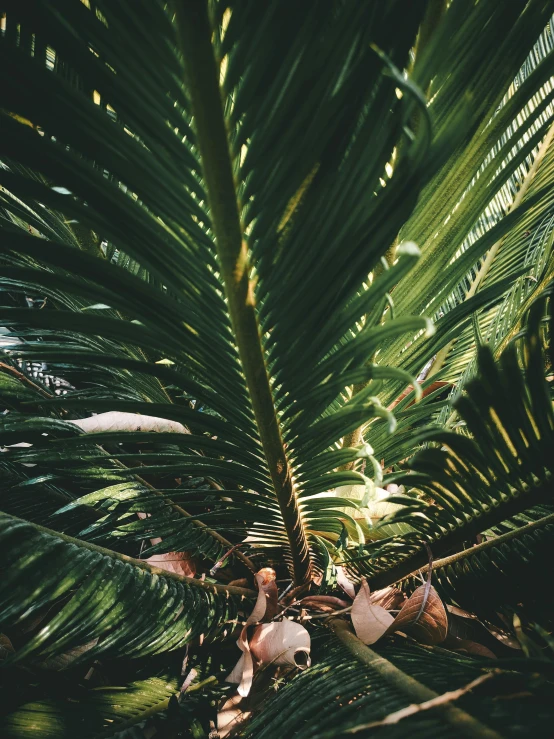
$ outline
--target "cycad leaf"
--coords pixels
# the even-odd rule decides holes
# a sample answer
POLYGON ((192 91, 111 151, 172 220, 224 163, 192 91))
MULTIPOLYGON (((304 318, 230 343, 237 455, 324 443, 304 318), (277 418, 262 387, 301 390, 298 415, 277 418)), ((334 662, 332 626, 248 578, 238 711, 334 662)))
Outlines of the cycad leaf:
POLYGON ((213 636, 232 630, 242 599, 251 592, 213 585, 189 578, 179 577, 116 553, 86 544, 1 513, 0 546, 5 561, 13 561, 13 565, 5 574, 2 584, 0 623, 11 625, 49 603, 62 603, 62 608, 49 617, 48 623, 14 656, 13 661, 56 655, 97 638, 99 643, 82 658, 90 659, 99 654, 122 655, 137 657, 177 649, 201 634, 213 636))
POLYGON ((499 363, 495 364, 490 350, 486 345, 479 349, 479 375, 465 386, 465 392, 454 404, 465 423, 464 434, 433 428, 421 432, 420 441, 437 442, 442 448, 427 447, 409 461, 412 472, 397 474, 393 478, 426 493, 432 502, 425 502, 419 497, 391 496, 388 501, 403 505, 403 510, 384 519, 383 523, 409 523, 413 530, 403 537, 372 546, 367 556, 352 563, 366 577, 371 587, 378 588, 392 583, 424 564, 425 552, 420 545, 428 544, 435 556, 459 547, 464 542, 509 518, 541 504, 552 505, 552 446, 554 442, 554 421, 549 385, 544 376, 544 352, 541 338, 544 297, 531 312, 526 330, 504 352, 499 363), (518 353, 522 356, 523 368, 518 364, 518 353))

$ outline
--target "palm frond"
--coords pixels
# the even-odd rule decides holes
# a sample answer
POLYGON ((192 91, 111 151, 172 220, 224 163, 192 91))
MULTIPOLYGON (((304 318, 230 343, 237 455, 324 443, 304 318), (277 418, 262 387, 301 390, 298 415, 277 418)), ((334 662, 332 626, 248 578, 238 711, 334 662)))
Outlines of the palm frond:
MULTIPOLYGON (((0 622, 12 628, 47 604, 52 607, 38 633, 19 644, 11 662, 48 658, 95 641, 81 661, 101 655, 137 658, 172 652, 195 639, 229 636, 254 592, 156 570, 137 557, 175 551, 199 555, 202 570, 229 582, 241 567, 273 566, 295 586, 330 585, 338 558, 375 588, 407 577, 427 560, 426 544, 437 558, 454 552, 468 572, 487 570, 482 585, 510 547, 549 552, 554 424, 549 383, 544 380, 545 300, 531 309, 529 324, 508 348, 529 304, 551 278, 551 118, 554 101, 551 4, 544 0, 358 3, 146 0, 5 0, 0 59, 5 78, 0 115, 0 373, 2 469, 7 483, 0 502, 0 548, 11 564, 2 583, 0 622), (454 406, 466 425, 453 433, 436 423, 448 390, 422 378, 424 399, 415 377, 437 353, 453 347, 444 377, 457 382, 483 335, 494 340, 479 350, 478 372, 454 406), (382 468, 402 462, 419 443, 426 445, 403 476, 409 494, 391 499, 404 508, 373 531, 361 518, 382 468), (104 413, 148 416, 147 428, 89 429, 104 413), (530 226, 542 235, 537 247, 521 265, 530 226), (471 553, 459 552, 479 532, 490 538, 471 553), (478 290, 467 286, 468 277, 483 267, 478 290), (370 444, 347 443, 360 427, 370 444), (357 501, 348 496, 353 485, 366 491, 357 501), (513 192, 515 182, 524 183, 524 197, 513 192)), ((245 735, 333 736, 482 675, 482 664, 433 650, 432 660, 443 659, 447 685, 430 675, 431 652, 394 642, 385 661, 338 629, 315 668, 292 680, 250 726, 245 735), (294 692, 299 687, 317 697, 308 707, 294 692), (341 694, 327 680, 333 670, 341 680, 341 694), (421 685, 405 675, 412 663, 421 685)), ((488 702, 471 709, 448 707, 407 720, 416 735, 458 736, 459 727, 487 737, 509 726, 508 713, 488 702)), ((12 715, 14 732, 32 730, 30 714, 53 717, 53 730, 73 731, 60 706, 44 701, 12 715)), ((90 731, 105 730, 104 710, 89 693, 87 711, 103 713, 90 731)), ((132 692, 114 722, 137 718, 132 692)), ((446 593, 453 563, 443 562, 436 573, 446 593)), ((540 731, 541 712, 528 719, 540 731)))
MULTIPOLYGON (((320 658, 312 669, 297 676, 273 696, 244 732, 244 736, 268 739, 286 734, 304 739, 320 739, 356 735, 353 730, 370 722, 383 720, 390 714, 413 703, 421 703, 447 691, 463 687, 484 672, 482 661, 456 655, 437 648, 423 648, 416 644, 405 644, 398 638, 377 652, 363 645, 346 627, 346 623, 335 621, 337 637, 320 636, 318 649, 320 658)), ((517 735, 518 730, 512 722, 514 715, 494 701, 494 696, 485 697, 481 694, 478 699, 463 699, 455 704, 445 702, 443 706, 405 718, 398 724, 360 730, 359 735, 397 737, 407 736, 438 737, 482 736, 491 737, 517 735)), ((515 702, 520 713, 519 719, 527 726, 548 724, 548 709, 537 710, 521 700, 515 702)))
POLYGON ((47 617, 44 626, 12 657, 11 661, 58 655, 69 649, 99 640, 84 656, 87 660, 99 654, 122 655, 137 657, 177 649, 202 634, 214 636, 234 628, 241 601, 253 595, 252 591, 212 584, 172 574, 120 554, 81 541, 1 513, 0 544, 3 558, 18 563, 2 579, 2 626, 12 626, 49 603, 62 606, 47 617))
MULTIPOLYGON (((412 334, 430 326, 422 317, 379 326, 380 310, 364 336, 350 332, 357 319, 379 304, 386 288, 361 289, 368 275, 415 204, 429 130, 425 125, 405 149, 400 174, 383 189, 379 181, 413 105, 424 107, 420 93, 400 76, 423 13, 423 3, 414 4, 399 35, 389 36, 394 8, 380 8, 369 27, 359 21, 364 12, 317 8, 318 26, 312 28, 313 3, 296 12, 306 32, 302 39, 286 25, 275 49, 272 25, 282 25, 282 8, 257 11, 246 3, 209 19, 206 9, 166 11, 159 5, 143 8, 157 31, 145 42, 139 24, 124 21, 128 3, 98 4, 95 11, 72 1, 57 9, 42 3, 9 4, 1 54, 10 76, 3 119, 3 156, 10 156, 0 174, 6 197, 5 285, 17 291, 48 296, 45 310, 34 311, 8 304, 2 309, 2 321, 25 345, 18 356, 26 361, 47 359, 54 373, 60 364, 100 367, 136 394, 132 400, 123 394, 110 409, 141 412, 141 400, 162 417, 179 417, 199 435, 218 433, 218 440, 228 444, 228 462, 219 477, 271 496, 275 510, 269 530, 252 522, 253 536, 282 540, 298 582, 308 577, 311 564, 306 531, 334 531, 338 526, 312 495, 340 484, 364 481, 357 473, 333 478, 332 457, 323 456, 345 433, 370 417, 392 419, 374 399, 348 406, 344 392, 350 378, 385 337, 412 334), (339 209, 313 228, 322 208, 321 194, 331 185, 363 187, 357 175, 366 162, 363 184, 371 207, 358 210, 345 230, 339 209), (129 257, 132 263, 106 261, 102 249, 82 249, 74 233, 40 223, 41 206, 61 213, 129 257), (198 413, 178 402, 155 408, 168 382, 218 416, 198 413), (301 124, 313 103, 302 91, 316 79, 320 114, 306 132, 301 124), (318 475, 293 486, 302 465, 321 453, 318 475), (303 414, 308 388, 321 386, 317 414, 303 414), (21 202, 30 210, 40 239, 21 230, 21 202), (254 69, 244 54, 252 38, 258 39, 260 60, 254 69), (332 314, 324 342, 305 341, 332 314), (19 41, 27 32, 41 38, 36 52, 19 41), (50 48, 56 59, 54 74, 37 51, 50 48), (260 120, 259 112, 271 105, 279 90, 279 111, 260 120), (317 265, 322 243, 335 245, 325 264, 317 265), (224 103, 221 108, 218 70, 222 61, 224 103), (45 102, 53 97, 61 98, 55 116, 45 102), (373 235, 371 249, 359 249, 370 228, 373 235), (371 40, 387 50, 386 58, 370 48, 371 40), (287 62, 277 70, 270 48, 287 62), (380 213, 379 238, 375 238, 375 214, 380 213), (316 71, 307 59, 326 60, 316 71), (274 145, 285 118, 287 133, 274 145), (304 250, 306 229, 310 232, 311 250, 304 250), (335 351, 347 338, 349 351, 335 351), (156 362, 173 361, 172 371, 156 362), (306 149, 306 137, 319 145, 306 149), (307 299, 317 310, 306 313, 307 299), (321 48, 334 49, 326 59, 321 48), (394 91, 405 88, 403 100, 394 91)), ((105 398, 92 391, 68 393, 49 405, 82 412, 99 411, 105 398)), ((192 476, 209 474, 196 454, 178 461, 183 473, 192 476)), ((408 248, 397 277, 411 265, 418 252, 408 248)))
POLYGON ((552 445, 554 441, 554 420, 549 384, 545 379, 542 331, 545 296, 535 304, 530 314, 526 331, 507 347, 496 366, 489 346, 480 347, 478 361, 479 375, 465 386, 463 394, 455 402, 455 408, 465 424, 464 435, 434 427, 420 432, 419 441, 439 443, 440 447, 431 446, 419 452, 409 461, 411 471, 391 477, 424 493, 426 500, 420 497, 391 496, 388 501, 402 504, 404 508, 384 521, 410 524, 411 533, 374 546, 353 564, 354 569, 367 576, 373 587, 382 587, 402 578, 425 564, 426 552, 422 545, 429 545, 435 557, 454 549, 505 520, 541 504, 552 505, 552 445), (524 365, 522 370, 518 362, 518 349, 524 365))
POLYGON ((52 700, 39 701, 24 704, 2 721, 2 732, 5 737, 19 737, 23 739, 38 737, 51 737, 55 739, 75 737, 107 737, 118 735, 123 730, 144 721, 154 714, 167 710, 170 698, 176 694, 178 687, 176 683, 158 678, 151 678, 116 688, 97 688, 70 701, 52 700))
MULTIPOLYGON (((525 271, 508 290, 502 301, 477 314, 478 330, 497 357, 517 330, 530 304, 552 279, 551 233, 552 205, 548 197, 528 210, 506 237, 492 247, 474 279, 469 286, 467 294, 471 295, 503 279, 521 265, 525 267, 525 271)), ((433 364, 430 374, 439 372, 441 376, 462 387, 475 370, 475 326, 468 326, 454 344, 444 348, 433 364)), ((553 156, 552 139, 554 131, 551 127, 531 168, 518 191, 515 205, 525 207, 526 202, 535 200, 536 194, 547 187, 550 180, 553 156)))
MULTIPOLYGON (((552 104, 552 31, 549 22, 526 59, 519 57, 520 69, 504 67, 504 71, 514 76, 506 85, 504 98, 493 103, 482 120, 462 146, 453 151, 448 164, 438 171, 421 195, 417 209, 400 234, 416 241, 422 250, 423 258, 414 270, 404 277, 392 295, 396 314, 419 305, 421 311, 434 316, 437 331, 431 340, 407 347, 397 340, 381 351, 381 362, 394 362, 394 355, 401 357, 402 365, 416 375, 426 364, 429 378, 437 372, 450 350, 448 365, 434 378, 463 383, 462 367, 475 358, 475 337, 473 316, 477 315, 483 336, 492 339, 489 328, 492 320, 497 344, 501 343, 506 320, 513 321, 513 310, 524 312, 522 299, 531 300, 549 280, 548 251, 538 243, 537 229, 542 221, 548 223, 551 204, 549 181, 552 104), (494 276, 481 280, 501 245, 501 253, 495 259, 494 276), (537 246, 532 256, 528 251, 530 230, 537 246), (486 291, 495 285, 498 290, 487 298, 486 291), (541 258, 534 267, 533 258, 541 258)), ((439 75, 431 86, 430 115, 445 121, 453 110, 444 101, 452 101, 450 85, 454 85, 460 67, 467 71, 463 50, 454 45, 449 52, 456 71, 439 75)), ((441 42, 441 31, 448 34, 449 22, 460 22, 453 5, 435 30, 433 43, 426 52, 430 58, 441 42)), ((402 391, 401 385, 390 384, 381 395, 383 402, 388 403, 402 391)), ((416 79, 420 61, 422 73, 427 63, 425 53, 413 66, 416 79)), ((480 9, 484 16, 497 12, 492 5, 480 9)), ((386 439, 380 452, 387 457, 386 439)), ((485 52, 493 57, 496 51, 491 49, 485 52)), ((470 25, 474 20, 467 18, 463 22, 470 25)))
MULTIPOLYGON (((541 585, 552 573, 550 564, 552 560, 554 515, 550 509, 538 507, 502 523, 502 528, 509 528, 503 533, 489 531, 485 541, 439 560, 433 561, 433 578, 437 590, 444 601, 457 605, 487 621, 502 624, 498 617, 498 612, 522 611, 530 619, 547 627, 551 618, 551 597, 543 592, 541 585)), ((410 577, 402 581, 402 586, 411 592, 422 583, 419 578, 410 577)), ((425 576, 426 568, 422 568, 421 573, 425 576)))

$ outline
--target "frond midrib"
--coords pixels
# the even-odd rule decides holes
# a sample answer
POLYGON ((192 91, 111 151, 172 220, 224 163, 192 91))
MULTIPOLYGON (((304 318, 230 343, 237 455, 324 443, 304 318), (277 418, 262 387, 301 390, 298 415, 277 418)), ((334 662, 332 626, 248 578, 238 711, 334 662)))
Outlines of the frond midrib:
POLYGON ((218 258, 232 326, 262 446, 281 512, 290 548, 294 581, 297 585, 309 581, 311 573, 311 558, 304 524, 294 488, 270 386, 255 306, 254 287, 250 274, 248 250, 242 232, 220 91, 218 70, 211 42, 211 31, 206 4, 174 0, 178 37, 185 64, 187 83, 207 190, 218 258))
POLYGON ((151 574, 183 583, 189 586, 224 596, 229 596, 233 595, 249 599, 256 598, 257 592, 236 586, 208 583, 202 580, 177 574, 154 566, 143 560, 137 559, 83 540, 74 538, 66 534, 47 528, 35 523, 10 515, 9 518, 32 527, 41 533, 62 540, 66 543, 109 557, 134 566, 144 570, 151 574))
MULTIPOLYGON (((473 536, 494 526, 534 506, 551 500, 554 487, 554 480, 536 487, 526 493, 513 498, 502 506, 492 508, 489 512, 483 515, 474 517, 469 521, 446 534, 442 537, 435 540, 429 541, 434 556, 441 555, 458 547, 473 536)), ((396 583, 418 570, 424 567, 428 559, 427 550, 422 547, 418 551, 392 566, 384 569, 372 576, 368 576, 367 580, 372 590, 377 590, 396 583)))

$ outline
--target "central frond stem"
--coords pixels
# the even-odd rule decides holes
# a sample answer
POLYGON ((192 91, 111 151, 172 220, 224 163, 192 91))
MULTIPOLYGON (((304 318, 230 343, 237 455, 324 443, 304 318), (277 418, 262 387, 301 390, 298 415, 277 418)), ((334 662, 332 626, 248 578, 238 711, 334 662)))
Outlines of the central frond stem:
POLYGON ((260 330, 256 314, 253 284, 250 278, 249 254, 242 232, 219 83, 219 71, 211 41, 212 34, 205 0, 174 0, 179 40, 185 64, 188 88, 210 208, 210 215, 215 236, 217 253, 232 325, 263 449, 281 512, 290 547, 294 580, 297 585, 309 581, 311 573, 311 562, 307 539, 280 431, 264 357, 260 330))

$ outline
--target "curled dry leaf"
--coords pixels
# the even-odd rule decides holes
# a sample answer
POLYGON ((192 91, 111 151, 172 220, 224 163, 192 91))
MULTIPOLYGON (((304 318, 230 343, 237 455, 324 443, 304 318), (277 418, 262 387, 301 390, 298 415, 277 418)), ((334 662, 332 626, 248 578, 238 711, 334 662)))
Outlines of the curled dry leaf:
POLYGON ((352 606, 351 615, 352 621, 356 635, 363 643, 369 645, 375 643, 380 637, 384 635, 394 622, 394 618, 386 609, 379 605, 371 603, 370 590, 365 578, 352 606))
POLYGON ((341 588, 350 598, 354 599, 356 595, 355 591, 354 584, 347 576, 343 567, 339 565, 336 568, 336 575, 337 583, 341 588))
POLYGON ((485 646, 481 644, 471 640, 454 637, 450 637, 444 642, 444 646, 452 650, 474 655, 477 655, 491 659, 497 659, 497 656, 489 649, 485 646))
POLYGON ((389 586, 383 589, 375 591, 370 594, 370 603, 373 605, 378 605, 388 610, 396 610, 406 599, 405 594, 397 588, 389 586))
POLYGON ((129 432, 136 431, 164 433, 190 433, 181 423, 166 419, 145 415, 123 412, 112 411, 95 415, 87 418, 72 420, 71 423, 78 426, 85 433, 91 433, 123 431, 129 432))
MULTIPOLYGON (((193 578, 196 573, 196 562, 189 552, 184 552, 171 552, 153 555, 145 560, 148 564, 179 575, 193 578)), ((156 537, 150 539, 151 546, 154 546, 162 542, 162 538, 156 537)), ((148 519, 151 515, 141 512, 137 512, 137 517, 142 520, 148 519)))
POLYGON ((468 619, 477 620, 477 617, 473 614, 465 610, 453 605, 447 604, 446 607, 447 611, 455 616, 468 619))
POLYGON ((265 666, 271 664, 292 666, 303 670, 310 666, 310 649, 311 645, 309 633, 304 627, 296 622, 285 619, 280 622, 267 623, 256 627, 250 642, 251 653, 260 664, 265 666))
POLYGON ((278 590, 276 582, 276 572, 271 568, 263 568, 257 573, 256 578, 258 585, 259 591, 264 593, 265 597, 265 612, 263 616, 257 619, 268 622, 272 620, 279 610, 278 599, 278 590))
MULTIPOLYGON (((244 653, 247 649, 249 653, 249 647, 245 633, 244 641, 242 641, 242 631, 236 643, 243 652, 233 669, 225 679, 226 682, 236 684, 240 684, 242 681, 245 668, 245 655, 244 653)), ((251 654, 248 659, 252 662, 251 654)), ((252 678, 253 676, 253 663, 252 665, 252 678)), ((246 632, 246 627, 242 630, 246 632)))
POLYGON ((264 568, 255 574, 255 580, 258 586, 258 597, 253 610, 244 625, 236 644, 243 653, 231 673, 227 676, 226 682, 239 683, 238 694, 245 697, 249 694, 252 683, 254 671, 253 661, 248 640, 248 626, 259 622, 271 613, 273 618, 278 609, 277 596, 276 573, 270 568, 264 568))
POLYGON ((181 686, 180 691, 180 698, 184 695, 192 683, 198 675, 197 669, 192 668, 187 675, 181 686))
POLYGON ((96 638, 83 645, 74 648, 54 657, 50 657, 43 661, 39 662, 36 666, 44 670, 59 671, 69 668, 74 662, 84 654, 92 649, 98 643, 98 639, 96 638))
POLYGON ((402 631, 409 634, 422 643, 432 645, 440 643, 446 638, 448 630, 448 619, 446 610, 435 588, 430 586, 427 600, 422 612, 421 609, 424 604, 426 585, 421 585, 412 594, 409 599, 405 602, 393 623, 387 630, 387 634, 402 631))
POLYGON ((339 609, 347 608, 350 604, 345 601, 333 596, 328 596, 318 595, 316 596, 308 596, 302 599, 299 603, 300 607, 326 612, 332 612, 339 609))
POLYGON ((12 644, 10 639, 4 634, 0 634, 0 663, 2 662, 10 656, 16 652, 12 644))
POLYGON ((443 645, 447 648, 458 649, 457 644, 460 640, 479 645, 486 649, 488 654, 485 656, 490 656, 491 653, 497 656, 507 656, 503 650, 502 642, 493 636, 489 629, 475 616, 469 614, 461 609, 447 606, 448 612, 448 636, 443 645))
POLYGON ((512 649, 521 651, 521 646, 515 637, 511 636, 507 631, 503 631, 490 624, 484 624, 485 627, 493 637, 497 640, 503 645, 512 649))
POLYGON ((187 552, 170 552, 162 554, 156 554, 144 560, 149 564, 160 569, 183 576, 192 577, 196 574, 196 564, 193 557, 187 552))
MULTIPOLYGON (((489 644, 490 649, 494 650, 496 641, 504 646, 512 649, 521 650, 521 647, 517 641, 509 632, 508 627, 501 629, 490 623, 486 623, 479 620, 475 615, 455 606, 447 605, 449 616, 449 637, 452 635, 462 638, 469 638, 468 633, 461 633, 458 623, 465 623, 458 620, 454 625, 453 619, 458 617, 466 619, 474 626, 477 625, 481 632, 478 639, 479 643, 489 644), (488 637, 493 637, 492 641, 483 636, 484 631, 488 637)), ((475 629, 470 639, 475 642, 475 629)))

